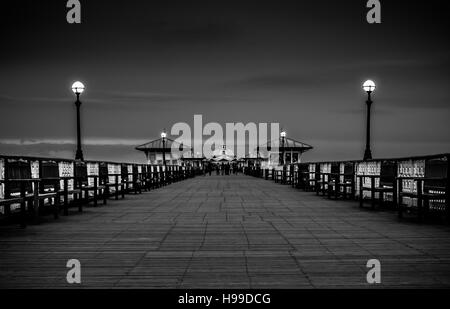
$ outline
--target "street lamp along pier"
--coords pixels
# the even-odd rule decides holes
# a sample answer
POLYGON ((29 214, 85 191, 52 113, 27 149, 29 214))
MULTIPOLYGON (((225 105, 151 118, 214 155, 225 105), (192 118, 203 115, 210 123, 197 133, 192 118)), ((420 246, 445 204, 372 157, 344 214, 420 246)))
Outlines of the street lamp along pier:
POLYGON ((367 106, 367 120, 366 125, 367 123, 366 132, 366 146, 363 159, 364 161, 373 159, 372 158, 371 145, 371 106, 373 102, 371 96, 372 92, 376 89, 376 87, 375 83, 371 80, 367 80, 363 85, 363 89, 367 92, 368 96, 368 98, 366 102, 367 106))
POLYGON ((80 112, 81 102, 79 98, 82 93, 84 92, 85 88, 84 84, 78 81, 75 81, 72 86, 72 90, 76 95, 77 98, 75 103, 77 111, 77 148, 76 152, 75 159, 83 161, 85 159, 84 158, 81 145, 81 129, 80 116, 80 112))

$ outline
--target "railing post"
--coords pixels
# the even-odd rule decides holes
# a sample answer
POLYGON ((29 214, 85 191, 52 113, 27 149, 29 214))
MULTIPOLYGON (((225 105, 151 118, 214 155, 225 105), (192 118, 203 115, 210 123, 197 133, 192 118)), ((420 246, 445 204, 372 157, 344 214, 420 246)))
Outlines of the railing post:
MULTIPOLYGON (((5 157, 4 164, 4 195, 6 199, 9 199, 11 196, 10 188, 9 173, 9 169, 8 164, 9 160, 6 158, 5 157)), ((7 216, 10 215, 11 211, 11 205, 9 204, 4 206, 5 215, 7 216)))
POLYGON ((98 190, 97 176, 93 176, 94 180, 94 207, 97 207, 98 206, 97 197, 98 199, 98 194, 97 190, 98 190))
POLYGON ((115 179, 115 200, 118 200, 119 198, 119 191, 118 176, 117 174, 114 175, 115 179))
MULTIPOLYGON (((40 187, 38 182, 37 181, 33 181, 32 183, 33 189, 33 208, 34 222, 37 223, 38 223, 39 213, 39 191, 40 187)), ((25 190, 24 188, 21 190, 25 190)))
MULTIPOLYGON (((375 177, 371 177, 370 180, 371 178, 371 207, 373 211, 375 208, 376 199, 375 196, 376 192, 375 194, 375 177)), ((381 194, 381 192, 378 193, 381 194)))
POLYGON ((59 180, 56 180, 55 182, 54 189, 56 193, 55 199, 54 212, 54 218, 57 219, 59 218, 60 204, 60 184, 59 180))
POLYGON ((78 187, 80 190, 80 194, 78 202, 78 208, 79 212, 82 212, 83 210, 83 202, 84 202, 82 194, 83 194, 82 182, 81 178, 79 178, 77 179, 78 183, 78 187))
POLYGON ((403 182, 402 178, 399 178, 397 179, 398 183, 398 217, 400 220, 403 216, 403 207, 402 196, 401 194, 403 190, 403 182))
POLYGON ((100 163, 99 165, 99 182, 103 187, 102 195, 103 199, 103 204, 105 205, 107 204, 107 200, 109 197, 109 187, 108 182, 109 184, 109 180, 108 176, 104 177, 104 175, 101 175, 100 172, 100 163))
POLYGON ((398 175, 398 162, 395 162, 395 168, 393 184, 393 205, 394 209, 398 208, 398 203, 397 205, 398 197, 398 183, 397 179, 398 175))
POLYGON ((363 206, 363 202, 364 198, 363 193, 363 180, 364 175, 358 175, 357 178, 357 183, 359 179, 359 207, 362 208, 363 206))
POLYGON ((65 177, 63 181, 64 189, 63 187, 64 193, 64 205, 63 214, 66 216, 68 216, 68 183, 68 179, 66 178, 65 177))
MULTIPOLYGON (((321 189, 322 179, 322 175, 323 177, 322 172, 321 174, 319 170, 319 174, 318 181, 316 181, 316 187, 315 185, 316 189, 315 187, 316 191, 316 195, 319 195, 319 193, 321 189)), ((317 171, 316 172, 317 174, 317 171)))
POLYGON ((418 213, 418 217, 419 221, 422 221, 424 217, 423 204, 422 190, 422 186, 423 182, 422 179, 418 179, 416 180, 417 188, 417 201, 418 213))
MULTIPOLYGON (((25 182, 21 182, 20 187, 21 188, 20 192, 20 196, 22 199, 20 204, 21 212, 21 227, 24 228, 26 227, 27 214, 26 209, 26 197, 25 182)), ((10 208, 10 205, 5 206, 5 210, 10 208)), ((6 215, 6 210, 5 213, 6 215)))
POLYGON ((450 223, 450 156, 448 156, 446 157, 447 163, 447 174, 446 178, 445 195, 445 205, 446 217, 447 223, 450 223))
POLYGON ((123 200, 125 198, 125 194, 128 190, 128 174, 127 172, 126 177, 123 177, 123 175, 121 175, 121 196, 123 200))

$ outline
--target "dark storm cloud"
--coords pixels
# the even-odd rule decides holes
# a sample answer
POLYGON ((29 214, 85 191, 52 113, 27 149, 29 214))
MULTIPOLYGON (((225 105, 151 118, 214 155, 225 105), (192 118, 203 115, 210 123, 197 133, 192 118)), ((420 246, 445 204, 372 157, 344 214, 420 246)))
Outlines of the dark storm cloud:
POLYGON ((309 89, 317 87, 339 86, 339 84, 348 82, 348 78, 366 72, 378 72, 390 75, 395 75, 399 77, 409 77, 413 73, 426 74, 431 72, 436 79, 436 72, 443 77, 450 77, 448 72, 443 68, 448 68, 450 64, 448 59, 433 59, 423 60, 399 58, 400 59, 382 59, 362 61, 349 61, 344 64, 337 64, 320 67, 307 68, 307 71, 291 73, 287 72, 270 74, 264 74, 256 76, 252 76, 237 80, 231 81, 227 85, 238 87, 247 88, 293 88, 300 89, 304 88, 309 89), (342 77, 336 80, 336 76, 342 77))
POLYGON ((233 25, 224 23, 219 23, 212 21, 203 22, 199 21, 187 20, 183 22, 177 21, 164 21, 152 23, 140 34, 143 36, 147 36, 153 39, 155 43, 164 44, 174 44, 179 45, 192 44, 196 44, 200 43, 205 44, 209 44, 235 38, 239 35, 239 29, 233 25))

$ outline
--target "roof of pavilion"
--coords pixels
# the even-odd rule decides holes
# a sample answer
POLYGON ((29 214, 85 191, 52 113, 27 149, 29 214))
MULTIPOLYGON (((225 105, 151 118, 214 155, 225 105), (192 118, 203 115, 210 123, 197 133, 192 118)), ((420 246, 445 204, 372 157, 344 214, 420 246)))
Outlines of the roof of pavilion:
POLYGON ((210 159, 211 161, 220 162, 227 162, 234 161, 236 158, 234 156, 226 155, 215 155, 210 159))
MULTIPOLYGON (((305 152, 314 148, 310 145, 303 142, 298 141, 291 138, 286 137, 285 139, 284 146, 284 150, 287 151, 296 151, 305 152)), ((262 145, 261 150, 265 150, 267 145, 273 145, 275 144, 274 140, 262 145)))
POLYGON ((191 147, 185 145, 181 143, 176 142, 170 138, 166 138, 165 145, 163 148, 163 143, 162 137, 158 139, 154 140, 136 147, 135 149, 138 150, 148 152, 154 151, 155 152, 162 151, 163 149, 164 148, 165 150, 172 149, 173 147, 177 149, 182 152, 189 151, 191 150, 191 147))

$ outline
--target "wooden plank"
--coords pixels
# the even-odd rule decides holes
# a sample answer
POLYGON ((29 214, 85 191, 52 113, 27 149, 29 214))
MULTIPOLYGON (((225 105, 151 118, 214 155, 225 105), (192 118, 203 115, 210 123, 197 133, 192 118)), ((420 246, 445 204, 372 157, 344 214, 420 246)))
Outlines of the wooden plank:
POLYGON ((79 259, 82 267, 82 287, 109 288, 137 287, 141 288, 326 288, 371 287, 366 283, 367 261, 374 258, 379 259, 382 266, 382 287, 450 287, 450 227, 443 225, 424 225, 408 222, 398 222, 393 212, 374 212, 359 210, 357 202, 328 200, 310 193, 257 178, 244 176, 214 176, 193 178, 138 195, 127 195, 125 200, 113 201, 105 207, 86 207, 82 214, 75 212, 56 221, 43 216, 41 225, 31 225, 24 231, 15 226, 0 226, 0 288, 14 288, 77 287, 66 283, 66 264, 69 259, 79 259))

